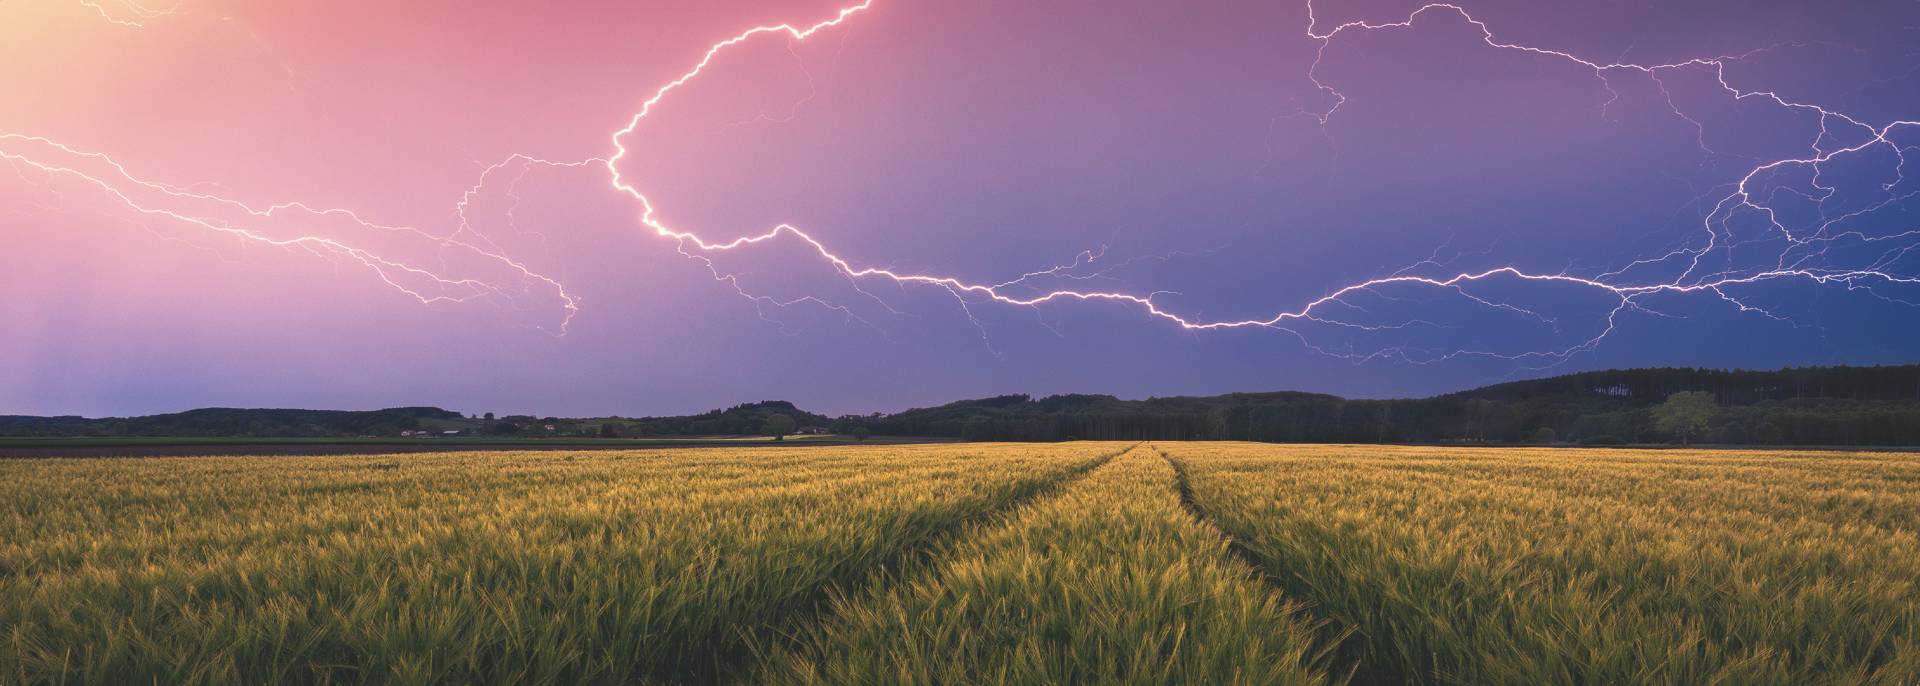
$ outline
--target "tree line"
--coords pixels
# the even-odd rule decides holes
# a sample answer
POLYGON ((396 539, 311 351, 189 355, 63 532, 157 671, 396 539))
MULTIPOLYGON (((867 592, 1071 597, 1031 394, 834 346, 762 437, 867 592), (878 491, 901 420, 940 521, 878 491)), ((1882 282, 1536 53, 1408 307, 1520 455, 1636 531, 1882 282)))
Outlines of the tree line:
POLYGON ((752 435, 823 426, 835 433, 954 438, 987 441, 1132 440, 1237 440, 1275 442, 1405 443, 1572 443, 1588 445, 1698 442, 1736 444, 1920 446, 1920 365, 1869 367, 1814 367, 1766 371, 1672 368, 1596 371, 1501 384, 1429 398, 1378 400, 1294 392, 1255 393, 1123 400, 1107 395, 1069 394, 1037 398, 1017 393, 895 413, 830 417, 803 411, 785 400, 750 403, 688 416, 590 419, 466 417, 440 408, 398 408, 371 412, 211 409, 135 418, 0 417, 0 436, 247 436, 312 437, 397 434, 403 430, 460 428, 495 435, 634 437, 752 435), (1683 405, 1660 409, 1677 396, 1683 405))
POLYGON ((1017 441, 1095 440, 1239 440, 1273 442, 1405 443, 1575 443, 1592 445, 1677 442, 1739 444, 1920 446, 1920 364, 1888 367, 1817 367, 1767 371, 1721 370, 1683 368, 1612 370, 1509 383, 1431 398, 1370 400, 1304 393, 1269 393, 1125 400, 1103 395, 1003 396, 857 419, 878 434, 1017 441), (1661 421, 1661 404, 1683 393, 1700 421, 1680 425, 1661 421))

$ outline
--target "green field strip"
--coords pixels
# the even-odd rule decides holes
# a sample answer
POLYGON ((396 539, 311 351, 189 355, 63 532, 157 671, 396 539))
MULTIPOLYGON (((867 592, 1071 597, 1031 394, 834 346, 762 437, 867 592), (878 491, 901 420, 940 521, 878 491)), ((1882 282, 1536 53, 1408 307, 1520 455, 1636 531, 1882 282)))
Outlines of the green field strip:
POLYGON ((57 460, 0 464, 0 683, 549 683, 710 682, 739 661, 754 634, 807 615, 833 587, 864 579, 995 512, 1004 511, 1106 461, 1126 445, 1077 444, 1062 446, 883 447, 841 452, 754 449, 576 455, 501 453, 395 458, 210 458, 202 460, 57 460))
MULTIPOLYGON (((1357 447, 1325 457, 1323 448, 1280 449, 1246 445, 1181 445, 1174 449, 1199 507, 1257 558, 1283 591, 1357 633, 1341 646, 1338 659, 1363 683, 1904 684, 1920 682, 1920 543, 1912 530, 1769 513, 1767 507, 1805 508, 1804 495, 1789 481, 1770 489, 1715 489, 1709 484, 1648 478, 1672 467, 1664 460, 1637 474, 1617 463, 1584 466, 1578 454, 1552 450, 1492 452, 1512 467, 1488 471, 1485 459, 1411 474, 1396 461, 1357 447), (1564 469, 1586 475, 1587 485, 1568 474, 1542 484, 1542 476, 1564 469)), ((1920 493, 1894 486, 1878 496, 1910 504, 1920 493)), ((1910 457, 1884 465, 1895 476, 1913 467, 1910 457)))
POLYGON ((1172 467, 1153 450, 1142 445, 1056 492, 975 530, 902 581, 837 600, 832 614, 782 650, 769 651, 744 683, 809 684, 1325 684, 1317 626, 1255 576, 1255 571, 1228 552, 1221 533, 1192 516, 1182 504, 1172 467))

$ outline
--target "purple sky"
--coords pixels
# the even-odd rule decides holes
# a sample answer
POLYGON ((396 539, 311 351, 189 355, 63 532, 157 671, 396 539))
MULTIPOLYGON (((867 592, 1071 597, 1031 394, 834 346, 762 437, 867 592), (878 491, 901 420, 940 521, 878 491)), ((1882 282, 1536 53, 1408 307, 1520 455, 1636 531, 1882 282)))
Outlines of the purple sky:
POLYGON ((46 1, 0 4, 0 277, 0 413, 137 414, 212 405, 356 408, 425 404, 475 413, 674 414, 775 397, 828 413, 888 410, 1001 393, 1103 392, 1129 397, 1293 388, 1366 397, 1422 395, 1517 378, 1606 367, 1912 363, 1920 352, 1920 232, 1916 214, 1920 120, 1920 6, 1915 3, 1649 2, 1319 2, 1263 2, 879 1, 841 18, 834 2, 570 3, 565 10, 520 3, 182 2, 178 5, 46 1), (681 85, 715 43, 782 21, 813 33, 761 32, 724 47, 681 85))

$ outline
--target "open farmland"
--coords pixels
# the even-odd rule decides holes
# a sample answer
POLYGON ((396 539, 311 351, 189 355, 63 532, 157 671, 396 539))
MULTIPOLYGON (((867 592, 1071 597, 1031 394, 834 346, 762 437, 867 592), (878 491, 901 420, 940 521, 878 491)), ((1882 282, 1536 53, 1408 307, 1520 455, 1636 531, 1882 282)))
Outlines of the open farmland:
POLYGON ((1779 684, 1920 683, 1920 461, 1913 454, 1562 450, 1440 450, 1416 448, 1178 444, 1165 447, 1186 476, 1196 505, 1220 524, 1288 595, 1312 601, 1317 614, 1354 633, 1339 651, 1364 682, 1779 684))
POLYGON ((1080 445, 1007 448, 884 448, 824 452, 817 449, 649 451, 620 454, 483 453, 433 457, 39 461, 5 463, 0 526, 0 624, 8 632, 0 662, 23 681, 62 675, 94 683, 306 681, 441 683, 483 681, 516 683, 709 679, 746 656, 747 642, 760 632, 775 633, 835 584, 848 584, 933 542, 931 538, 1034 494, 1128 445, 1080 445))
POLYGON ((1463 449, 1157 442, 664 450, 575 454, 507 452, 359 457, 0 461, 0 682, 161 683, 1342 683, 1913 683, 1920 678, 1920 458, 1912 454, 1463 449))

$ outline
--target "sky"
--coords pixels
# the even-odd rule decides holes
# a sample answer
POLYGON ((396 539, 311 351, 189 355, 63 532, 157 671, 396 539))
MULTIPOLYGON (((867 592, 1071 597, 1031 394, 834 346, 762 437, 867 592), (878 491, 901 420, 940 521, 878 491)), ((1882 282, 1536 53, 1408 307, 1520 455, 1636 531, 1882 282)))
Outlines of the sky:
POLYGON ((1579 370, 1643 366, 1770 367, 1920 361, 1920 172, 1904 165, 1920 148, 1920 2, 1801 2, 1335 1, 901 0, 504 3, 439 1, 0 0, 0 414, 129 415, 211 406, 343 408, 431 405, 462 411, 574 416, 680 414, 771 398, 830 414, 888 411, 1003 393, 1106 393, 1132 398, 1275 389, 1400 398, 1579 370))

